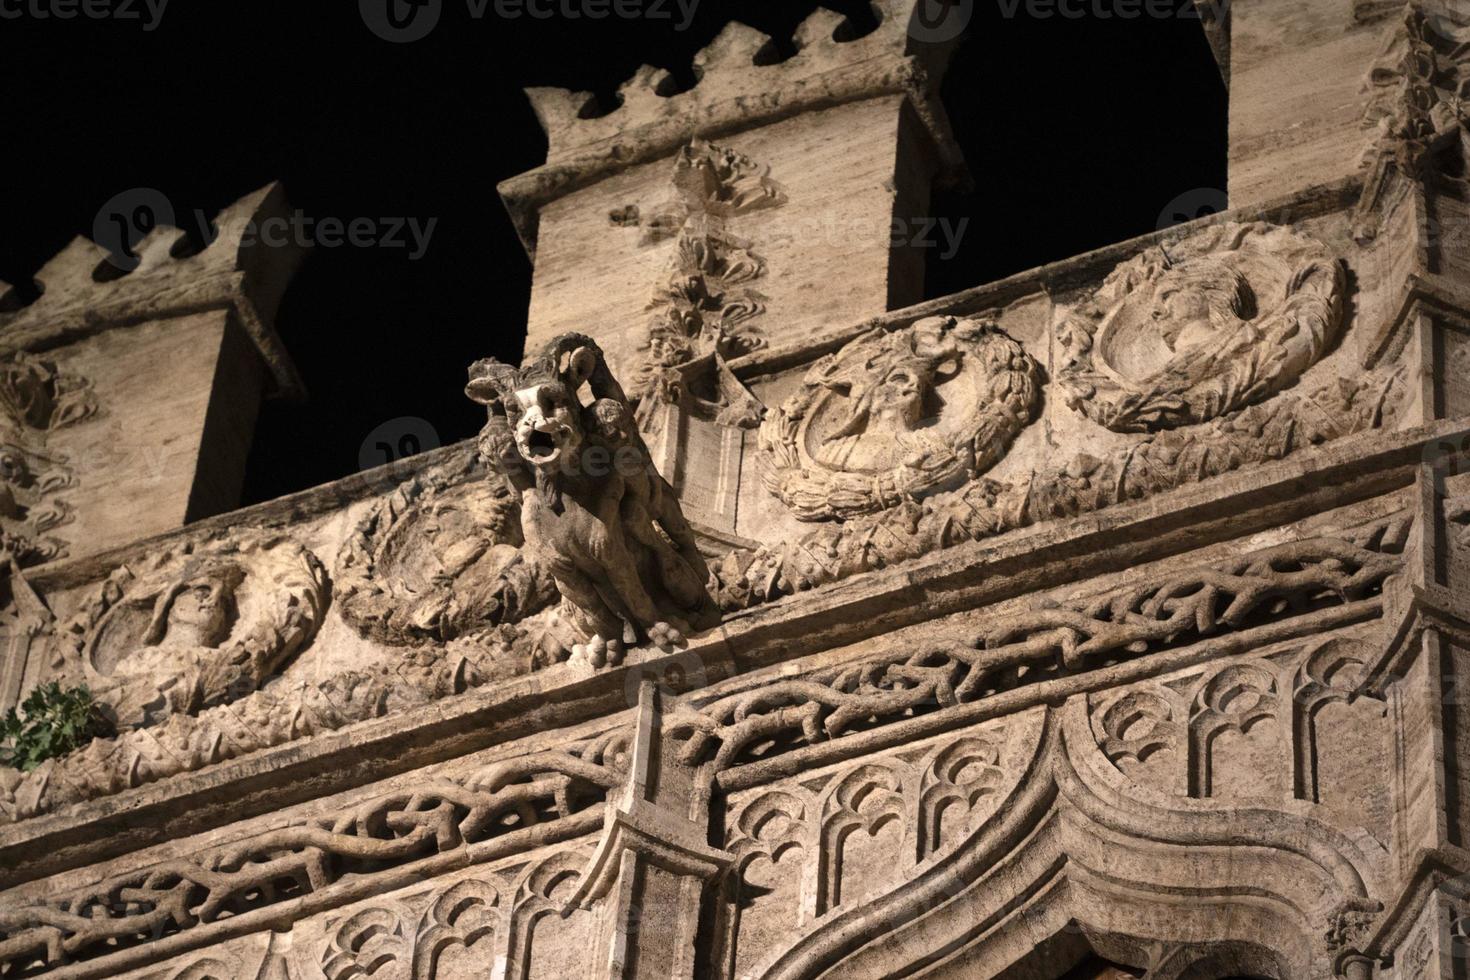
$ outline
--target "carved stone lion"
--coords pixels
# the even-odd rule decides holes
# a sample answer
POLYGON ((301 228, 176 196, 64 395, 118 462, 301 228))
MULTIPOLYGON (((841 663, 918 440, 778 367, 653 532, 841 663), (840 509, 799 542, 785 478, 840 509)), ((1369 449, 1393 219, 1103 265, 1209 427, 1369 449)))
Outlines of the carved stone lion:
POLYGON ((899 331, 874 330, 817 362, 806 376, 801 389, 765 420, 759 432, 765 485, 805 521, 845 518, 880 511, 906 501, 960 486, 994 465, 1037 412, 1039 368, 1023 348, 995 325, 974 319, 932 316, 899 331))
POLYGON ((1204 229, 1176 243, 1153 248, 1114 269, 1097 293, 1070 313, 1059 331, 1064 353, 1058 380, 1068 405, 1108 429, 1123 432, 1154 431, 1209 421, 1260 401, 1288 387, 1320 357, 1337 336, 1343 313, 1344 273, 1324 245, 1293 230, 1261 223, 1230 223, 1204 229))
POLYGON ((550 571, 562 598, 561 619, 571 632, 573 654, 597 664, 620 659, 625 643, 649 640, 664 647, 681 641, 685 631, 717 623, 718 613, 706 590, 707 568, 671 488, 655 470, 635 424, 629 400, 609 370, 603 354, 591 337, 566 333, 518 370, 491 359, 472 364, 466 394, 488 408, 488 420, 480 439, 481 452, 521 493, 521 526, 529 559, 550 571))
POLYGON ((143 568, 119 567, 61 632, 59 669, 66 679, 87 684, 120 727, 154 725, 174 713, 192 713, 248 695, 311 641, 320 625, 329 599, 325 571, 313 553, 284 536, 235 532, 220 541, 201 546, 186 545, 150 559, 143 568))

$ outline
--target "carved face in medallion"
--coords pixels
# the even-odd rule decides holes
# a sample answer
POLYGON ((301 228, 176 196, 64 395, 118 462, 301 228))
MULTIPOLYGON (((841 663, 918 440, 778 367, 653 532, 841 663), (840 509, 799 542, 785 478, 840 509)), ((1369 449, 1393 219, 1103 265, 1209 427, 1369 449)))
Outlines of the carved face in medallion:
POLYGON ((1035 410, 1036 365, 1020 346, 991 323, 935 316, 901 331, 868 333, 812 367, 802 389, 763 424, 760 444, 768 462, 765 483, 806 521, 870 513, 931 492, 956 487, 996 462, 1035 410))
POLYGON ((1259 223, 1210 225, 1166 246, 1153 247, 1115 268, 1093 295, 1070 310, 1058 330, 1063 355, 1057 378, 1068 406, 1115 432, 1153 431, 1208 422, 1275 394, 1293 383, 1325 354, 1341 327, 1345 289, 1342 265, 1318 242, 1293 229, 1259 223))

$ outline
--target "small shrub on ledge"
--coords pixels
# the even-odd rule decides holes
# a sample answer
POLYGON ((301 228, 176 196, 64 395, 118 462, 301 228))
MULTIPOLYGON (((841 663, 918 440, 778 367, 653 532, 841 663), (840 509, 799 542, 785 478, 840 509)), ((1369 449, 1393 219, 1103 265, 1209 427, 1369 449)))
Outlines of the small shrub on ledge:
POLYGON ((109 722, 102 715, 87 686, 63 688, 55 681, 36 687, 19 707, 10 709, 0 723, 0 765, 27 771, 33 770, 49 759, 61 757, 84 745, 94 738, 115 735, 109 722))

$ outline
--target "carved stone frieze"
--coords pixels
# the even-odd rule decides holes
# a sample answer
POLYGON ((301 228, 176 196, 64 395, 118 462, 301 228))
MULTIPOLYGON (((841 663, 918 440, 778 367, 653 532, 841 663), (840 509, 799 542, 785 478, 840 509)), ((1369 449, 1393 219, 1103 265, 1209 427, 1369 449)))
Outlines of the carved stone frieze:
MULTIPOLYGON (((987 621, 973 644, 912 651, 903 648, 878 659, 822 670, 703 702, 693 700, 668 713, 666 729, 684 738, 684 761, 719 771, 757 759, 744 754, 759 745, 763 760, 787 744, 813 744, 872 727, 876 719, 899 719, 972 702, 1079 671, 1304 614, 1324 602, 1349 603, 1380 594, 1385 581, 1398 570, 1411 522, 1401 514, 1339 536, 1306 539, 1260 550, 1231 561, 1163 574, 1080 599, 1062 601, 1043 596, 1032 608, 987 621)), ((1166 708, 1135 705, 1103 728, 1113 736, 1108 755, 1142 754, 1176 717, 1166 708), (1141 717, 1153 723, 1149 736, 1135 721, 1141 717)), ((1226 684, 1204 707, 1244 703, 1230 700, 1226 684)))
MULTIPOLYGON (((718 364, 760 348, 767 342, 756 322, 765 311, 764 298, 749 284, 766 274, 765 262, 755 253, 753 244, 727 230, 727 219, 781 205, 786 199, 781 189, 754 160, 727 147, 696 139, 676 153, 673 170, 674 200, 642 223, 641 240, 648 245, 669 237, 676 238, 672 260, 649 301, 650 318, 645 350, 631 386, 641 425, 650 426, 656 404, 696 404, 702 414, 730 425, 753 427, 760 422, 760 405, 730 376, 717 387, 706 392, 691 381, 689 365, 711 357, 718 364)), ((635 206, 613 215, 614 224, 641 223, 635 206)))
POLYGON ((979 320, 932 316, 896 332, 873 331, 814 364, 800 390, 764 421, 759 434, 765 485, 805 521, 865 515, 963 485, 994 465, 1038 410, 1041 369, 1023 348, 995 325, 979 320))
POLYGON ((1057 379, 1067 404, 1097 423, 1115 431, 1141 432, 1208 422, 1265 399, 1293 384, 1335 340, 1342 320, 1345 283, 1342 267, 1321 243, 1283 226, 1232 223, 1208 227, 1179 241, 1153 248, 1114 269, 1094 296, 1077 307, 1063 321, 1059 334, 1064 353, 1057 379))
POLYGON ((521 521, 528 560, 548 568, 562 598, 557 621, 568 634, 564 645, 598 665, 619 661, 626 643, 678 644, 689 631, 714 625, 719 615, 706 591, 707 567, 673 490, 655 469, 633 419, 631 406, 596 344, 589 337, 567 333, 518 370, 489 359, 471 366, 467 394, 488 407, 488 422, 481 436, 481 452, 521 492, 521 521), (582 397, 584 386, 590 394, 585 406, 582 397))
POLYGON ((820 527, 798 539, 731 552, 711 566, 716 597, 725 609, 745 608, 953 546, 1033 524, 1086 513, 1149 496, 1258 463, 1285 458, 1295 451, 1392 423, 1406 391, 1399 371, 1385 370, 1350 380, 1337 380, 1305 393, 1289 392, 1203 426, 1161 432, 1102 458, 1081 452, 1064 464, 1035 471, 1029 479, 1006 484, 982 477, 957 491, 936 494, 919 502, 905 502, 881 514, 820 527))
POLYGON ((483 464, 468 456, 437 470, 413 476, 381 501, 355 526, 340 550, 334 578, 338 611, 364 636, 394 644, 448 641, 478 630, 518 621, 554 603, 557 596, 549 571, 523 557, 519 494, 497 473, 486 473, 483 464))
POLYGON ((219 541, 155 554, 142 567, 119 567, 60 632, 56 665, 59 675, 87 685, 121 727, 154 725, 177 713, 190 714, 248 696, 311 641, 322 622, 329 597, 325 571, 312 553, 283 534, 235 532, 219 541))
POLYGON ((48 433, 87 421, 96 415, 99 406, 88 380, 60 370, 51 360, 17 352, 0 361, 0 549, 19 565, 33 565, 64 555, 64 543, 47 533, 73 519, 63 492, 75 485, 75 474, 68 458, 47 446, 48 433))
MULTIPOLYGON (((590 811, 595 820, 608 793, 621 784, 626 770, 627 733, 619 730, 565 747, 493 763, 460 778, 432 777, 336 811, 297 820, 247 839, 186 854, 89 885, 0 910, 0 969, 10 975, 104 955, 159 935, 187 930, 261 908, 296 903, 349 877, 359 886, 362 879, 429 856, 466 852, 476 844, 517 834, 530 846, 543 841, 551 824, 590 811)), ((343 968, 340 976, 359 975, 349 968, 365 941, 393 944, 395 935, 391 922, 387 929, 349 930, 357 945, 325 954, 323 969, 343 968)), ((464 920, 449 913, 449 922, 435 922, 439 939, 450 939, 464 920)))

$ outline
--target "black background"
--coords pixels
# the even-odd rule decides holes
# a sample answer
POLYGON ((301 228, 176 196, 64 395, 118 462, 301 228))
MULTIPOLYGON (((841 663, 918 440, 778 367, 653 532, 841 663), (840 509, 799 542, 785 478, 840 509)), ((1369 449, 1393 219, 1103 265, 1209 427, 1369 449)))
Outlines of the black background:
MULTIPOLYGON (((472 435, 483 416, 461 393, 465 366, 479 356, 519 357, 531 268, 496 193, 496 182, 542 163, 546 143, 520 88, 538 84, 609 92, 643 62, 689 77, 690 57, 734 17, 785 40, 816 0, 700 0, 692 25, 677 31, 680 16, 628 20, 470 18, 464 0, 446 0, 439 26, 425 39, 409 44, 384 43, 365 27, 355 0, 301 0, 281 6, 259 0, 170 0, 156 29, 145 33, 140 21, 0 19, 0 90, 8 107, 0 127, 0 280, 24 282, 75 234, 89 234, 99 207, 118 191, 157 187, 180 215, 214 211, 276 178, 284 181, 292 205, 313 218, 437 217, 427 253, 413 262, 402 248, 317 248, 286 294, 277 325, 312 394, 307 405, 268 404, 260 418, 244 491, 247 504, 324 482, 357 470, 363 439, 380 424, 406 415, 428 419, 444 443, 472 435)), ((971 194, 937 193, 930 211, 954 224, 969 218, 959 251, 946 261, 930 250, 927 293, 935 297, 1150 230, 1181 194, 1191 210, 1225 184, 1226 93, 1197 19, 1105 16, 1112 0, 1087 0, 1083 17, 1004 16, 1001 0, 976 0, 970 30, 944 85, 944 98, 978 186, 971 194)), ((823 3, 863 23, 864 0, 823 3)))

